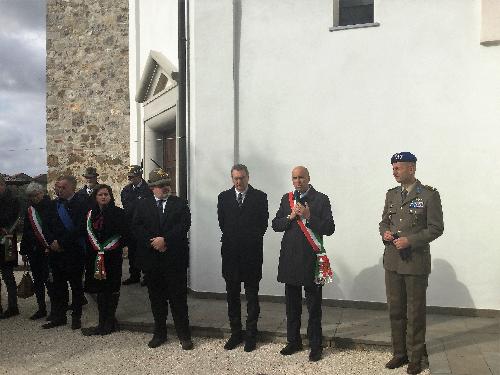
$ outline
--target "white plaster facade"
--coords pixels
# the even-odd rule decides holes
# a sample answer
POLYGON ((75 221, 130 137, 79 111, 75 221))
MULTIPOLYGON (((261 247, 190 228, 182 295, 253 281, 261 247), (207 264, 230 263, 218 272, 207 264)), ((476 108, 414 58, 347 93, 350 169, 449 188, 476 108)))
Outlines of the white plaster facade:
MULTIPOLYGON (((480 44, 483 20, 480 0, 375 0, 375 20, 381 26, 329 32, 332 22, 332 0, 189 0, 188 151, 189 200, 192 213, 190 287, 197 291, 224 292, 224 283, 221 274, 219 231, 216 214, 217 194, 231 185, 229 171, 235 160, 249 166, 251 184, 268 193, 270 216, 274 217, 282 194, 291 189, 290 171, 297 163, 309 166, 312 184, 331 198, 337 233, 324 241, 336 274, 335 284, 324 287, 323 298, 385 302, 382 260, 383 246, 377 231, 386 190, 396 185, 391 174, 390 155, 407 149, 418 155, 417 176, 422 182, 437 187, 441 194, 445 221, 445 234, 431 244, 433 270, 429 280, 428 305, 500 310, 499 287, 500 248, 496 228, 500 202, 495 196, 499 186, 500 46, 487 47, 480 44)), ((141 109, 134 102, 138 79, 150 50, 160 51, 172 62, 177 61, 177 0, 130 0, 131 163, 140 162, 141 109)), ((275 281, 281 236, 269 227, 265 237, 262 295, 284 295, 284 287, 275 281)))

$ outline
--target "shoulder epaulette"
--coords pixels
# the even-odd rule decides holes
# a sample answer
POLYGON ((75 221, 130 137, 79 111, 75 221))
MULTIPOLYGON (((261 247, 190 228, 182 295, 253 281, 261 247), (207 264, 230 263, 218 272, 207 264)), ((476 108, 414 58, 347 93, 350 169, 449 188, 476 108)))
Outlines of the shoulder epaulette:
POLYGON ((399 186, 396 186, 396 187, 388 189, 388 191, 392 191, 399 188, 399 186))
POLYGON ((433 191, 437 191, 437 189, 429 185, 423 185, 423 187, 429 190, 433 191))

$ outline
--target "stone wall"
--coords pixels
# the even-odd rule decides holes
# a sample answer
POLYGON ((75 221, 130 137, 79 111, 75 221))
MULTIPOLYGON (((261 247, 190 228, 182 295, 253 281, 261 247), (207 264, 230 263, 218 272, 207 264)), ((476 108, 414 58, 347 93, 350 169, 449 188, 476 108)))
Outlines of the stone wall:
POLYGON ((128 25, 128 0, 47 0, 47 62, 46 66, 47 86, 46 114, 47 118, 47 157, 49 190, 58 175, 68 173, 76 175, 81 185, 84 184, 83 172, 86 166, 95 166, 100 174, 99 182, 111 184, 118 202, 120 189, 127 183, 127 167, 129 163, 128 25))

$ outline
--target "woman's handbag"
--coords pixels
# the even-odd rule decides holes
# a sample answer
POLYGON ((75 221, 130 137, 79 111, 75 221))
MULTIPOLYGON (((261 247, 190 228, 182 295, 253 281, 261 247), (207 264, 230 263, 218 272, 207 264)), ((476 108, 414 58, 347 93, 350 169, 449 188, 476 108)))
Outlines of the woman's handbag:
POLYGON ((29 271, 25 271, 21 280, 18 286, 17 287, 17 296, 20 298, 24 298, 22 299, 28 298, 34 295, 34 290, 33 281, 29 271))

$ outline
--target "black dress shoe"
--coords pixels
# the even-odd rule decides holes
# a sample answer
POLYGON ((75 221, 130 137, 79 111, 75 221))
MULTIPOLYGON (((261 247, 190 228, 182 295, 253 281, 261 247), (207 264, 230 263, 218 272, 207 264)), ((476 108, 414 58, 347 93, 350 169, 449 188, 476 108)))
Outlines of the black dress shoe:
POLYGON ((225 344, 224 347, 225 350, 232 350, 236 348, 237 346, 243 342, 243 338, 242 335, 232 334, 225 344))
POLYGON ((98 326, 96 326, 94 327, 82 328, 81 331, 82 335, 87 336, 91 336, 102 335, 102 328, 98 326))
POLYGON ((135 284, 140 282, 140 278, 133 278, 131 277, 127 279, 122 282, 122 285, 128 285, 135 284))
POLYGON ((158 347, 167 341, 167 339, 166 337, 154 335, 152 339, 149 341, 148 345, 150 348, 154 348, 158 347))
POLYGON ((245 340, 244 351, 247 352, 251 352, 256 349, 256 339, 253 337, 247 337, 245 340))
POLYGON ((46 316, 47 314, 46 310, 38 310, 28 319, 33 320, 37 320, 41 318, 46 316))
POLYGON ((193 343, 191 339, 187 339, 185 340, 181 340, 181 346, 183 350, 192 350, 194 347, 193 343))
POLYGON ((67 324, 67 321, 65 320, 53 320, 47 323, 42 325, 42 328, 45 329, 50 329, 55 327, 62 326, 67 324))
POLYGON ((72 321, 71 328, 72 330, 76 330, 81 328, 81 318, 73 318, 72 321))
POLYGON ((311 349, 309 356, 309 361, 314 362, 321 360, 322 356, 322 348, 318 348, 314 349, 311 349))
POLYGON ((408 363, 408 357, 406 356, 401 357, 397 356, 393 356, 393 357, 390 361, 386 363, 385 367, 389 369, 393 369, 398 368, 408 363))
POLYGON ((0 319, 6 319, 20 314, 19 310, 16 306, 15 308, 8 308, 0 315, 0 319))
POLYGON ((420 374, 418 373, 422 372, 422 368, 420 364, 421 363, 411 362, 408 365, 407 369, 407 373, 413 375, 420 374))
POLYGON ((280 354, 285 355, 291 355, 302 350, 303 348, 302 344, 290 343, 288 343, 284 348, 280 350, 280 354))

